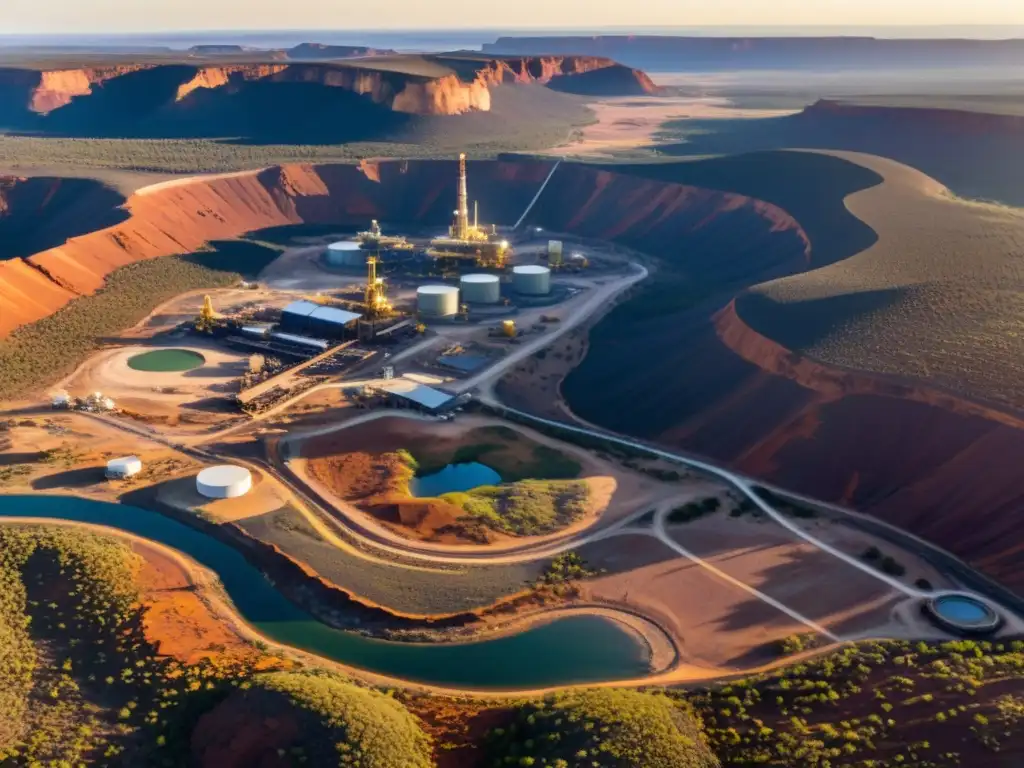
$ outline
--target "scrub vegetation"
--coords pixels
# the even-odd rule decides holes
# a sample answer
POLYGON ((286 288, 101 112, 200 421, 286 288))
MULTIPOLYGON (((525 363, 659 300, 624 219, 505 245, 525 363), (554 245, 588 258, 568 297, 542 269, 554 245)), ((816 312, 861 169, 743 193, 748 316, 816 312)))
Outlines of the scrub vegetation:
POLYGON ((160 656, 144 636, 135 580, 136 558, 123 543, 67 528, 20 527, 0 529, 0 713, 0 765, 77 765, 99 763, 110 765, 179 764, 181 749, 187 746, 188 723, 195 712, 238 683, 249 671, 239 663, 204 662, 188 666, 160 656))
POLYGON ((721 765, 703 739, 700 722, 687 704, 656 693, 604 689, 558 693, 539 701, 525 702, 516 709, 513 720, 507 726, 493 729, 489 736, 487 751, 493 766, 545 766, 551 768, 712 768, 721 765))
POLYGON ((14 398, 48 384, 68 374, 104 343, 106 337, 115 336, 144 318, 158 305, 180 294, 195 290, 227 287, 242 279, 238 270, 248 272, 278 255, 275 250, 248 243, 215 243, 208 252, 146 260, 123 266, 108 275, 103 287, 94 294, 76 299, 49 316, 18 328, 7 338, 0 341, 0 398, 14 398))
POLYGON ((572 523, 586 513, 589 490, 587 483, 580 481, 523 480, 512 484, 497 486, 482 486, 469 491, 444 494, 439 498, 459 507, 466 513, 464 523, 471 527, 477 525, 508 534, 523 536, 541 535, 555 531, 572 523))
POLYGON ((936 644, 895 641, 864 643, 764 676, 742 680, 688 698, 703 718, 712 746, 725 764, 780 766, 795 768, 913 766, 917 768, 1010 764, 997 762, 996 754, 1024 749, 1024 702, 1020 694, 1024 680, 1024 643, 961 640, 936 644))
POLYGON ((433 765, 430 741, 413 715, 393 698, 371 690, 360 688, 338 675, 322 670, 275 672, 255 676, 250 687, 235 695, 242 699, 241 706, 247 711, 280 713, 285 717, 292 713, 298 713, 301 726, 293 732, 291 743, 277 745, 277 749, 291 755, 297 764, 356 766, 360 768, 429 768, 433 765))

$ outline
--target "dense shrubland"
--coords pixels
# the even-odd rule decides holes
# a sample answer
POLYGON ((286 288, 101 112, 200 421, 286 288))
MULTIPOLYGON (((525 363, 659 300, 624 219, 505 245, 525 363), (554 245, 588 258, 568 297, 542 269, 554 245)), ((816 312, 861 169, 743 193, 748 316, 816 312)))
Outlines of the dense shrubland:
POLYGON ((98 348, 105 337, 114 336, 143 319, 159 304, 187 291, 228 286, 240 279, 238 274, 211 269, 199 263, 201 256, 167 257, 138 262, 119 268, 108 276, 103 287, 94 294, 76 299, 46 318, 18 328, 6 339, 0 340, 0 399, 19 397, 66 375, 98 348))
POLYGON ((720 764, 704 741, 700 723, 688 705, 659 694, 624 690, 600 689, 587 691, 571 691, 524 703, 517 708, 509 725, 491 730, 486 748, 490 766, 532 766, 550 768, 711 768, 720 764))

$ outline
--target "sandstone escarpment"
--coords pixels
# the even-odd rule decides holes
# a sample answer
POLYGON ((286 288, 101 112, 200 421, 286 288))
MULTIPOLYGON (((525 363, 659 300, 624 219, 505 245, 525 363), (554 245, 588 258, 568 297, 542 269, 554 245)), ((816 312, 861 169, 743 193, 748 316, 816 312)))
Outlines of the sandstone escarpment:
MULTIPOLYGON (((145 102, 148 110, 163 110, 164 119, 175 119, 175 105, 189 106, 197 92, 208 91, 236 95, 252 84, 331 88, 365 97, 369 103, 398 113, 435 116, 490 111, 492 88, 508 83, 546 85, 555 80, 580 80, 579 92, 626 96, 638 92, 654 92, 654 86, 642 72, 625 77, 612 60, 595 57, 562 56, 505 58, 470 56, 364 56, 354 61, 321 62, 285 61, 269 56, 260 61, 211 62, 197 66, 193 60, 164 64, 133 64, 47 70, 0 69, 0 91, 16 127, 45 131, 50 115, 61 115, 54 124, 65 134, 77 124, 61 112, 73 102, 89 103, 88 120, 102 124, 105 113, 127 131, 132 121, 145 116, 132 114, 145 102), (125 76, 152 69, 146 77, 122 81, 125 76), (607 79, 591 75, 607 71, 607 79), (97 86, 112 86, 99 93, 97 86)), ((332 57, 332 48, 304 48, 294 54, 301 58, 332 57)), ((210 101, 198 103, 204 110, 210 107, 210 101)), ((562 90, 577 92, 567 85, 562 90)))

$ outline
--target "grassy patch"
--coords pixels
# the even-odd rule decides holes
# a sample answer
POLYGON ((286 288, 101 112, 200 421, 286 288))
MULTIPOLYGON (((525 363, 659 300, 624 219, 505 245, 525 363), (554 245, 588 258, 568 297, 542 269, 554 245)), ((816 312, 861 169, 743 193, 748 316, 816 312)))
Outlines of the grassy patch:
POLYGON ((206 288, 227 287, 241 278, 237 273, 225 272, 204 265, 202 253, 186 257, 167 257, 142 261, 119 268, 108 276, 103 287, 93 295, 76 299, 49 316, 16 329, 8 338, 0 342, 0 398, 13 398, 47 385, 69 373, 103 344, 104 337, 116 334, 140 321, 159 304, 185 292, 206 288))
POLYGON ((466 517, 465 522, 512 535, 533 536, 552 532, 570 524, 584 515, 590 487, 582 481, 557 481, 525 480, 513 484, 498 486, 484 486, 465 492, 444 494, 440 498, 463 509, 466 517))

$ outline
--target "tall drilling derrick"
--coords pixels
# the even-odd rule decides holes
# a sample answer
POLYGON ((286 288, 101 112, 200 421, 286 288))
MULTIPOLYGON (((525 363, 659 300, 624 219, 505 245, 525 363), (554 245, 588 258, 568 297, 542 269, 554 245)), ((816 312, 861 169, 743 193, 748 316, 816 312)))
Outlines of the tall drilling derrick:
POLYGON ((469 240, 470 231, 468 201, 466 159, 465 153, 459 153, 458 207, 455 213, 456 217, 451 236, 457 240, 469 240))
POLYGON ((390 314, 392 308, 388 302, 383 278, 377 276, 376 268, 379 260, 376 256, 370 256, 367 260, 368 275, 364 300, 368 316, 372 319, 380 319, 390 314))

